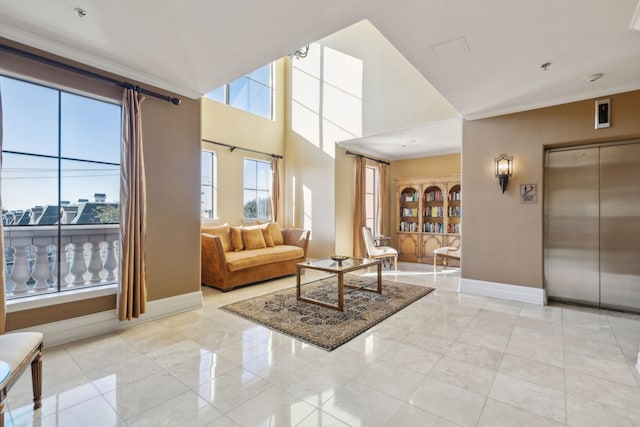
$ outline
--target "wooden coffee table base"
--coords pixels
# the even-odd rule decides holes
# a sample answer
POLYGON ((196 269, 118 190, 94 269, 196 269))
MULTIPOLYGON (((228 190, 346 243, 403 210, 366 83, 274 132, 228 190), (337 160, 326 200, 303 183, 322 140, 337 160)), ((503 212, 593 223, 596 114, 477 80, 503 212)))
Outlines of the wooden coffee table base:
POLYGON ((344 288, 359 289, 380 294, 382 293, 382 264, 380 259, 356 258, 351 258, 339 263, 329 259, 300 263, 297 265, 296 292, 297 300, 302 301, 337 310, 344 311, 344 288), (338 279, 338 304, 334 305, 326 302, 304 297, 301 294, 301 274, 303 269, 311 269, 336 274, 338 279), (361 269, 372 267, 377 265, 377 285, 375 289, 368 288, 367 286, 361 286, 345 285, 344 280, 344 274, 361 269))

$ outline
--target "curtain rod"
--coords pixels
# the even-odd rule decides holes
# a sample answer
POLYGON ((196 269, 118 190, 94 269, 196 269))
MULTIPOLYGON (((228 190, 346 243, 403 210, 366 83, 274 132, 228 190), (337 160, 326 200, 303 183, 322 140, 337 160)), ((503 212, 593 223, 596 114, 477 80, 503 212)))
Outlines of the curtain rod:
POLYGON ((349 151, 346 151, 347 156, 348 155, 352 155, 358 157, 365 158, 369 160, 374 161, 378 163, 382 163, 388 165, 390 165, 390 163, 382 160, 380 160, 373 158, 360 154, 349 151))
POLYGON ((235 146, 219 142, 203 139, 201 140, 204 142, 210 143, 229 148, 231 152, 232 152, 237 149, 245 151, 259 154, 269 156, 275 158, 281 159, 285 158, 281 155, 274 154, 263 152, 256 150, 240 147, 235 146))
POLYGON ((171 103, 178 106, 181 102, 180 98, 163 95, 140 87, 127 82, 125 82, 114 79, 86 70, 67 64, 9 46, 0 43, 0 50, 48 65, 63 69, 81 75, 113 84, 120 87, 131 89, 139 92, 171 103))

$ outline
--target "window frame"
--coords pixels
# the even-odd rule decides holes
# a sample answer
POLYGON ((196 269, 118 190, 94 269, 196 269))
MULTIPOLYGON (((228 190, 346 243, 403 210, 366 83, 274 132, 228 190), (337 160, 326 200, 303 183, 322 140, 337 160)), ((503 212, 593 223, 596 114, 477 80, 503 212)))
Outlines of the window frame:
MULTIPOLYGON (((63 175, 75 169, 66 169, 63 165, 64 161, 91 165, 108 166, 118 166, 117 178, 118 182, 117 203, 120 209, 121 141, 123 125, 122 118, 122 105, 121 101, 95 93, 76 89, 51 81, 44 81, 20 74, 9 73, 4 70, 0 72, 0 77, 54 91, 58 100, 55 112, 57 119, 57 155, 7 149, 3 146, 3 154, 55 160, 57 164, 55 174, 57 200, 55 205, 46 203, 50 206, 57 206, 58 212, 69 203, 64 201, 61 182, 67 176, 63 175), (65 96, 71 96, 111 105, 118 108, 117 151, 118 162, 106 161, 88 158, 83 153, 76 157, 64 156, 63 151, 65 138, 62 133, 62 116, 69 113, 64 100, 65 96)), ((47 292, 31 293, 6 298, 7 312, 14 312, 92 298, 99 296, 116 294, 119 283, 119 273, 113 281, 93 283, 89 280, 80 286, 73 287, 61 281, 59 264, 61 260, 56 256, 56 266, 52 267, 51 275, 55 277, 55 285, 47 292)), ((59 213, 57 223, 52 226, 37 224, 20 225, 16 224, 3 225, 4 235, 0 237, 5 238, 6 232, 11 235, 22 234, 31 227, 57 228, 59 238, 52 244, 57 255, 65 252, 60 249, 67 245, 63 241, 76 234, 73 230, 81 231, 93 227, 115 230, 120 228, 119 213, 117 222, 83 223, 62 223, 63 214, 59 213), (67 237, 60 239, 60 233, 67 237), (68 236, 65 231, 71 231, 68 236)), ((106 202, 107 207, 117 202, 106 202)), ((120 269, 120 260, 116 268, 120 269)), ((32 239, 37 239, 36 233, 32 239)))
MULTIPOLYGON (((217 158, 218 156, 216 151, 208 148, 201 148, 201 156, 205 153, 209 153, 212 155, 211 160, 211 183, 207 186, 211 187, 211 217, 204 217, 202 208, 204 203, 203 196, 203 190, 205 186, 202 181, 202 172, 201 175, 201 221, 205 222, 208 221, 218 221, 218 214, 218 169, 217 158)), ((201 167, 202 165, 202 156, 201 158, 201 167)))
POLYGON ((243 172, 242 195, 242 211, 243 221, 247 222, 256 221, 269 221, 271 216, 270 207, 267 208, 267 217, 260 217, 258 213, 258 191, 268 191, 268 200, 271 201, 272 193, 272 167, 269 161, 248 157, 243 157, 243 172), (245 216, 245 206, 247 202, 245 199, 245 193, 248 191, 255 191, 256 209, 256 218, 245 216), (267 190, 258 188, 258 179, 259 181, 258 166, 261 163, 267 165, 269 170, 269 179, 267 190), (247 188, 246 177, 246 161, 254 162, 256 170, 255 177, 256 177, 255 188, 247 188))
POLYGON ((275 121, 275 107, 276 73, 275 63, 271 62, 241 77, 223 85, 204 95, 208 99, 212 100, 263 118, 270 120, 275 121), (230 97, 230 87, 235 83, 243 80, 246 80, 258 84, 267 89, 270 95, 269 104, 269 115, 267 116, 252 111, 250 103, 249 103, 248 108, 243 108, 232 103, 230 97), (259 71, 265 67, 269 67, 270 77, 270 84, 268 85, 250 76, 255 72, 259 71), (221 100, 210 95, 219 90, 223 88, 223 99, 221 100))
POLYGON ((373 236, 379 235, 379 225, 377 208, 378 200, 378 190, 379 180, 377 167, 366 165, 365 168, 365 180, 369 181, 369 172, 371 172, 373 181, 371 186, 372 192, 367 191, 369 187, 368 182, 365 182, 365 224, 369 225, 369 221, 371 220, 372 224, 371 228, 373 236), (371 196, 372 206, 367 203, 367 196, 371 196), (369 212, 370 208, 372 212, 369 212))

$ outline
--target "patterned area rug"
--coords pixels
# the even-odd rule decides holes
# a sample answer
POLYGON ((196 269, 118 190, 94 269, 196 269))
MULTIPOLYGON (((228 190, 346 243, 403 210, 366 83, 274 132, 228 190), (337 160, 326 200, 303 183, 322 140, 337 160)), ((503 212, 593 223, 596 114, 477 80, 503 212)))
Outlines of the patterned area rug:
MULTIPOLYGON (((230 304, 219 308, 324 349, 330 351, 349 341, 383 320, 431 292, 433 288, 424 287, 397 282, 382 280, 382 294, 359 290, 345 289, 343 312, 296 300, 296 288, 294 287, 230 304)), ((337 281, 335 277, 316 281, 302 287, 302 296, 335 304, 337 300, 337 281)), ((345 276, 345 284, 361 286, 371 282, 372 277, 345 276)))

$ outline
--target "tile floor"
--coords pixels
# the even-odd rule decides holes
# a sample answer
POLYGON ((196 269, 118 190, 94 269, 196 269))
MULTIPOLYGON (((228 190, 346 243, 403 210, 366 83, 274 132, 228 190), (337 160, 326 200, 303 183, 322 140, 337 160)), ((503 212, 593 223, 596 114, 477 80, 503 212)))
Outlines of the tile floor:
MULTIPOLYGON (((456 293, 460 273, 455 268, 434 275, 430 266, 400 263, 397 280, 437 288, 432 293, 334 351, 323 351, 217 309, 230 302, 294 285, 296 278, 290 277, 225 293, 204 287, 204 308, 140 325, 116 333, 44 350, 43 408, 34 413, 31 404, 30 375, 26 374, 8 396, 6 426, 357 426, 640 426, 640 376, 635 369, 640 337, 640 316, 563 306, 538 306, 456 293)), ((385 272, 386 279, 395 280, 393 272, 385 272)))

